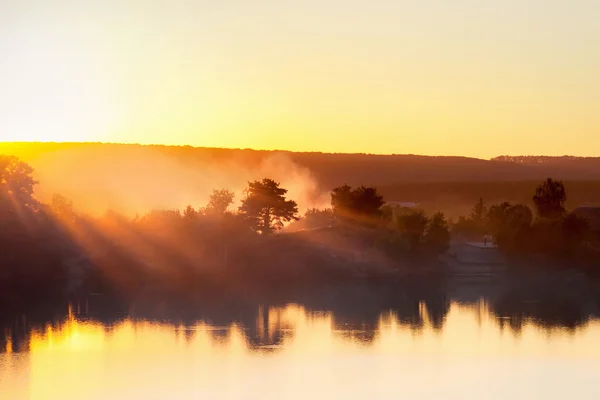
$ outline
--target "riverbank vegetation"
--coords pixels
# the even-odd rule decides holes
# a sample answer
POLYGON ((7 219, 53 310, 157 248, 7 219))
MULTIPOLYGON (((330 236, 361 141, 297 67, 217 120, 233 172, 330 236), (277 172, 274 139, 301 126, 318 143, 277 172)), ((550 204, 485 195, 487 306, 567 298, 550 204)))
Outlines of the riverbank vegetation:
POLYGON ((238 200, 235 193, 226 188, 214 189, 206 205, 191 205, 182 210, 154 210, 141 215, 129 216, 111 210, 99 216, 80 213, 70 200, 56 193, 48 204, 38 201, 34 194, 36 183, 31 166, 15 157, 0 155, 0 305, 14 307, 24 304, 45 302, 83 293, 110 293, 116 296, 135 297, 178 296, 184 298, 227 292, 250 295, 266 291, 285 291, 298 286, 358 279, 377 279, 390 280, 432 272, 444 274, 438 258, 455 240, 474 240, 490 234, 500 250, 514 259, 553 261, 574 264, 590 272, 598 260, 598 239, 585 219, 565 210, 566 190, 561 182, 548 179, 537 188, 532 199, 535 207, 505 202, 488 206, 481 198, 469 216, 452 223, 440 212, 428 215, 418 209, 389 205, 375 187, 341 185, 330 190, 330 208, 307 210, 302 216, 297 204, 279 182, 269 178, 250 181, 238 200))
POLYGON ((470 240, 490 235, 499 249, 513 261, 534 264, 542 264, 547 267, 552 265, 556 266, 581 268, 589 273, 596 274, 600 268, 600 232, 596 231, 598 220, 581 212, 585 207, 568 212, 565 207, 567 192, 562 182, 549 178, 537 186, 532 196, 533 210, 527 205, 504 202, 487 206, 482 198, 476 203, 469 217, 462 217, 451 227, 455 236, 470 240))

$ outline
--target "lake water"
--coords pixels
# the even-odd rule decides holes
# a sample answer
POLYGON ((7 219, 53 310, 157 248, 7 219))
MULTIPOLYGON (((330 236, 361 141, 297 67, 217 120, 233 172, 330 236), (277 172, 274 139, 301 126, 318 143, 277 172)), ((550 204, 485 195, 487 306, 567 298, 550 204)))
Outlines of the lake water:
POLYGON ((85 312, 89 305, 74 305, 62 319, 18 333, 21 323, 4 328, 0 358, 0 399, 240 399, 387 399, 396 398, 419 399, 600 399, 600 322, 592 318, 570 325, 502 316, 490 310, 487 302, 483 300, 469 305, 450 301, 440 309, 419 301, 411 313, 390 309, 367 313, 360 309, 337 313, 331 310, 311 311, 303 305, 258 306, 255 310, 241 312, 225 324, 200 320, 192 322, 141 318, 134 313, 113 319, 91 318, 85 312))

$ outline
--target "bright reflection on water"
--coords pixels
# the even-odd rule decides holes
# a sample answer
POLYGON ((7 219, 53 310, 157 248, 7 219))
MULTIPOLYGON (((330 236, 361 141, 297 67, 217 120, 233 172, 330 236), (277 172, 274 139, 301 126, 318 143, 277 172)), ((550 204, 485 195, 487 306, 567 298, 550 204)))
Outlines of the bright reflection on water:
POLYGON ((274 399, 420 398, 429 399, 521 399, 600 398, 600 322, 592 321, 574 329, 546 328, 526 321, 517 332, 491 314, 483 303, 477 306, 464 306, 452 303, 441 326, 432 322, 424 304, 419 305, 419 324, 401 322, 393 312, 382 312, 376 325, 347 324, 336 320, 336 316, 328 312, 312 313, 297 305, 258 310, 255 326, 214 326, 201 322, 186 326, 127 319, 107 325, 77 318, 72 314, 61 324, 32 331, 20 349, 15 348, 10 332, 5 331, 4 350, 0 355, 0 399, 236 399, 241 398, 274 399))

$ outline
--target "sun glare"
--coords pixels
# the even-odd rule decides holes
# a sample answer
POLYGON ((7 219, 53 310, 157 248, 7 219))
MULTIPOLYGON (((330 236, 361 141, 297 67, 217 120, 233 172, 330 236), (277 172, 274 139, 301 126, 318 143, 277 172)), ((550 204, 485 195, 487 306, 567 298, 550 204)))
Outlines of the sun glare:
POLYGON ((35 131, 24 131, 3 133, 0 137, 0 141, 15 142, 83 142, 93 140, 86 137, 86 135, 77 132, 45 131, 35 131))
MULTIPOLYGON (((47 142, 98 141, 115 125, 109 107, 99 98, 82 93, 75 83, 63 82, 59 85, 48 81, 39 81, 36 88, 22 88, 30 94, 26 97, 21 93, 14 93, 15 103, 11 105, 10 114, 0 122, 0 141, 35 142, 47 142)), ((23 86, 35 86, 31 84, 23 86)))
POLYGON ((106 135, 109 129, 115 129, 115 119, 116 111, 119 107, 111 77, 101 70, 99 61, 91 57, 85 44, 74 40, 70 36, 52 31, 52 34, 20 37, 15 44, 15 50, 7 53, 0 64, 0 141, 86 141, 99 140, 106 135))

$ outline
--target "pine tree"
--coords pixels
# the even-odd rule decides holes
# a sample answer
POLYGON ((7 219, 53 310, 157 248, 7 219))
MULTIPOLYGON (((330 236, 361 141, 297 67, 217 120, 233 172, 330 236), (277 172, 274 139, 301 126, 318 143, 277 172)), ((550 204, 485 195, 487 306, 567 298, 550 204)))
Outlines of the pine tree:
POLYGON ((266 178, 260 181, 249 182, 249 186, 246 191, 246 195, 239 209, 240 214, 246 217, 252 229, 263 234, 268 234, 280 229, 283 227, 284 222, 296 221, 299 220, 297 204, 292 200, 286 200, 285 196, 287 189, 281 188, 279 183, 271 179, 266 178))

